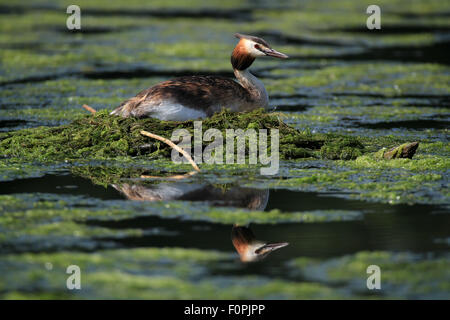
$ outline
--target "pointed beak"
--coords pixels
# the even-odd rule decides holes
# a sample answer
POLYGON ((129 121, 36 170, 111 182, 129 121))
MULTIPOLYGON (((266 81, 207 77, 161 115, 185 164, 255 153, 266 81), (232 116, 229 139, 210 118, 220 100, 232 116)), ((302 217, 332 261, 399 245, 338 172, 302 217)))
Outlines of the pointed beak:
POLYGON ((264 50, 264 53, 268 56, 269 56, 282 59, 287 59, 288 57, 288 56, 284 54, 273 49, 267 49, 269 50, 264 50))
POLYGON ((288 245, 290 243, 284 242, 282 243, 277 243, 267 244, 259 248, 254 252, 259 255, 263 255, 274 251, 284 247, 288 245))

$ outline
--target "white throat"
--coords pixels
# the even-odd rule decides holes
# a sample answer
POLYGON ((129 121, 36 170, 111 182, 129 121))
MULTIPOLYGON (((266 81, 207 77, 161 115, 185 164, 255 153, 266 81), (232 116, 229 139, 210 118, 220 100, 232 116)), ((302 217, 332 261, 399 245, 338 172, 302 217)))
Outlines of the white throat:
POLYGON ((269 101, 267 92, 262 82, 248 71, 248 69, 240 70, 234 69, 234 73, 238 81, 243 87, 247 89, 254 100, 263 108, 268 109, 268 101, 269 101))

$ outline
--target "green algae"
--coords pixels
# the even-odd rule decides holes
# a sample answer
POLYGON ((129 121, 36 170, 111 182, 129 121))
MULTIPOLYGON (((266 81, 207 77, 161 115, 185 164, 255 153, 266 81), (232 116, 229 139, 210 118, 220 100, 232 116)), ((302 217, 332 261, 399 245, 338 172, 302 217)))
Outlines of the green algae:
MULTIPOLYGON (((214 183, 237 183, 241 185, 339 193, 343 196, 385 203, 410 203, 448 204, 448 131, 430 127, 420 131, 410 128, 364 129, 353 124, 447 118, 448 67, 440 62, 428 63, 427 47, 442 43, 442 33, 429 31, 418 33, 389 33, 390 28, 431 26, 448 28, 447 7, 440 1, 382 0, 377 3, 382 9, 382 32, 358 32, 350 30, 364 27, 367 4, 347 0, 336 2, 308 1, 262 2, 257 5, 244 2, 127 1, 119 16, 90 15, 84 9, 110 10, 123 8, 123 1, 80 1, 83 28, 94 33, 64 33, 67 1, 56 4, 35 0, 29 3, 13 0, 8 3, 0 21, 0 82, 24 79, 29 82, 2 86, 0 93, 0 118, 36 121, 37 125, 57 125, 80 119, 82 111, 79 106, 86 103, 98 110, 114 106, 168 76, 144 77, 138 70, 230 72, 229 55, 235 43, 234 32, 255 34, 273 31, 299 39, 300 43, 285 43, 281 36, 263 37, 276 49, 291 56, 291 61, 259 60, 251 67, 266 86, 270 96, 284 96, 286 100, 270 99, 274 106, 283 103, 309 105, 304 113, 286 113, 283 121, 303 131, 309 126, 316 140, 326 141, 325 132, 354 137, 364 146, 363 155, 354 160, 330 161, 316 159, 346 155, 343 149, 334 150, 333 145, 308 147, 294 144, 295 137, 286 137, 283 146, 285 160, 280 162, 280 175, 269 179, 259 177, 256 169, 247 165, 203 165, 201 179, 209 179, 214 183), (240 21, 208 18, 131 16, 129 10, 190 11, 200 7, 218 11, 229 8, 251 10, 250 14, 240 21), (415 159, 378 160, 368 153, 407 142, 421 141, 415 159), (421 53, 424 63, 415 63, 396 55, 399 45, 421 53), (371 49, 386 49, 381 58, 354 57, 361 60, 348 61, 345 56, 360 52, 369 54, 371 49), (124 78, 110 79, 102 71, 126 70, 124 78), (7 13, 8 6, 23 8, 24 14, 7 13), (50 76, 51 80, 37 82, 27 77, 50 76), (33 9, 42 4, 48 8, 33 9), (298 99, 296 93, 307 97, 298 99)), ((341 298, 448 298, 448 258, 427 258, 406 253, 366 252, 335 259, 329 268, 326 259, 312 263, 299 281, 277 278, 285 272, 255 272, 237 267, 229 254, 203 250, 153 248, 147 250, 123 249, 118 253, 100 251, 96 254, 75 252, 73 248, 90 250, 101 248, 103 237, 117 239, 121 237, 142 238, 140 228, 115 230, 84 225, 91 220, 119 220, 147 215, 219 223, 234 223, 235 216, 226 217, 232 210, 215 210, 187 203, 118 204, 76 196, 26 195, 3 196, 0 200, 1 227, 8 231, 1 243, 19 251, 26 240, 28 249, 38 251, 67 249, 72 251, 52 254, 8 255, 6 264, 0 259, 2 298, 158 298, 284 299, 341 298), (367 293, 365 264, 382 264, 382 294, 367 293), (67 291, 65 268, 70 263, 82 264, 82 291, 67 291), (313 275, 327 265, 327 276, 315 282, 313 275), (46 261, 55 264, 54 271, 45 270, 46 261), (220 276, 230 269, 235 271, 233 276, 220 276), (184 259, 173 258, 178 251, 184 259)), ((63 168, 103 186, 138 178, 141 173, 155 174, 182 173, 190 169, 189 165, 176 165, 166 159, 165 152, 153 154, 162 158, 128 155, 130 147, 117 142, 113 149, 86 157, 93 150, 86 150, 73 161, 54 160, 54 166, 38 163, 60 155, 61 149, 49 156, 43 147, 32 156, 27 149, 15 151, 18 158, 0 159, 0 175, 4 181, 37 176, 63 168), (97 166, 89 160, 114 158, 97 166)), ((242 222, 272 223, 353 220, 359 215, 335 212, 294 213, 291 217, 283 212, 257 212, 253 215, 241 210, 242 222)), ((336 255, 335 245, 329 248, 336 255)))
POLYGON ((200 203, 181 201, 162 201, 148 202, 136 201, 132 203, 124 204, 115 202, 102 208, 79 208, 84 202, 90 206, 97 203, 93 200, 81 199, 77 197, 66 197, 64 201, 55 202, 52 197, 44 201, 36 199, 30 196, 0 196, 2 201, 0 221, 2 232, 0 243, 13 243, 20 238, 24 239, 29 237, 28 243, 32 243, 32 238, 45 236, 49 241, 63 237, 72 237, 76 244, 76 239, 84 239, 93 240, 97 238, 112 237, 138 237, 144 235, 144 230, 139 228, 116 231, 111 229, 86 225, 86 221, 95 220, 105 221, 110 220, 116 221, 135 217, 154 216, 166 218, 181 218, 193 221, 203 221, 224 224, 246 224, 250 223, 261 224, 290 223, 315 223, 333 221, 341 221, 358 219, 359 213, 354 211, 334 210, 322 210, 284 213, 278 210, 264 211, 253 211, 235 208, 216 208, 200 203), (27 199, 28 203, 22 203, 23 199, 27 199))
POLYGON ((335 99, 331 99, 323 102, 323 105, 318 105, 313 108, 302 113, 288 115, 290 119, 323 122, 341 121, 342 118, 349 119, 363 119, 367 122, 380 121, 397 121, 418 120, 426 118, 439 117, 445 117, 448 113, 448 109, 431 106, 422 106, 418 107, 407 105, 408 101, 397 99, 397 101, 392 101, 390 106, 382 105, 375 105, 371 100, 372 105, 368 106, 363 105, 365 102, 360 99, 347 99, 340 97, 335 99))
POLYGON ((350 137, 345 137, 347 138, 328 139, 324 144, 320 150, 321 157, 324 159, 337 160, 339 159, 344 160, 350 160, 355 159, 362 155, 364 147, 356 138, 350 137))
POLYGON ((41 176, 49 172, 55 172, 59 170, 61 166, 47 166, 39 164, 26 163, 22 161, 17 161, 13 159, 0 159, 0 181, 11 181, 11 180, 41 176))
POLYGON ((384 160, 376 160, 371 156, 362 156, 353 161, 347 161, 321 169, 291 169, 289 179, 268 183, 269 187, 299 189, 320 192, 338 190, 348 193, 347 197, 375 201, 387 202, 391 204, 404 203, 414 204, 421 203, 447 204, 449 195, 444 186, 447 182, 447 173, 449 169, 448 159, 422 159, 412 160, 406 159, 384 160), (440 165, 444 168, 439 170, 435 165, 440 165))
POLYGON ((404 252, 375 251, 371 252, 367 251, 324 261, 315 259, 299 258, 292 261, 291 265, 299 269, 302 275, 310 280, 323 281, 350 288, 357 292, 365 292, 365 294, 375 294, 380 297, 401 298, 415 299, 419 297, 428 299, 430 298, 447 299, 450 291, 449 283, 450 275, 448 268, 449 255, 430 257, 404 252), (381 290, 367 290, 366 282, 368 277, 367 268, 372 265, 379 266, 381 273, 381 290))
POLYGON ((219 252, 180 248, 144 248, 146 249, 105 250, 90 254, 66 252, 47 254, 43 253, 35 254, 6 255, 0 263, 0 269, 11 275, 2 279, 3 294, 1 298, 10 299, 32 297, 27 289, 30 285, 34 287, 36 292, 43 293, 40 298, 55 298, 62 292, 61 298, 87 299, 93 298, 146 299, 208 299, 212 297, 216 299, 228 299, 232 298, 247 299, 251 298, 272 299, 339 298, 342 294, 334 289, 318 283, 310 282, 295 282, 279 279, 271 280, 262 276, 223 276, 219 279, 214 277, 209 269, 218 267, 224 263, 231 263, 232 255, 219 252), (68 291, 65 286, 67 276, 65 272, 68 265, 79 265, 81 272, 81 290, 68 291), (50 271, 45 268, 45 264, 53 266, 50 271), (11 266, 15 271, 10 274, 11 266))
POLYGON ((0 197, 2 205, 0 207, 1 211, 0 222, 2 233, 0 237, 0 242, 4 245, 12 245, 15 243, 26 243, 31 245, 38 240, 43 240, 40 245, 61 243, 62 238, 66 242, 74 244, 84 239, 92 241, 96 239, 100 239, 105 237, 120 238, 127 236, 138 236, 142 235, 142 230, 136 229, 127 229, 116 231, 107 228, 87 226, 82 222, 89 218, 98 217, 123 216, 129 211, 123 210, 92 210, 77 208, 69 205, 64 201, 47 201, 37 200, 33 197, 13 196, 8 196, 2 195, 0 197), (24 198, 28 200, 28 204, 23 202, 24 198))
POLYGON ((361 138, 360 141, 364 143, 367 152, 353 160, 348 161, 340 160, 322 164, 320 168, 289 168, 286 180, 270 181, 265 185, 276 188, 288 188, 296 190, 300 189, 320 192, 338 190, 348 193, 348 197, 366 200, 386 202, 391 204, 400 203, 433 203, 448 204, 449 194, 444 186, 448 183, 448 172, 450 168, 448 145, 442 142, 425 143, 423 149, 421 144, 413 159, 385 159, 380 156, 389 148, 398 145, 401 140, 392 136, 387 136, 378 138, 361 138), (382 145, 389 147, 379 150, 382 145))
MULTIPOLYGON (((383 95, 387 97, 392 97, 410 94, 447 94, 449 90, 448 81, 447 82, 449 69, 438 64, 401 64, 381 62, 367 63, 361 63, 356 62, 343 65, 333 65, 322 68, 318 70, 303 70, 296 76, 287 77, 280 79, 269 79, 265 82, 269 91, 282 92, 286 94, 301 92, 303 87, 314 88, 325 93, 352 92, 353 93, 357 92, 383 95)), ((275 73, 284 71, 274 71, 275 73)))
MULTIPOLYGON (((219 279, 210 273, 224 263, 235 269, 234 256, 223 252, 178 248, 146 248, 99 251, 92 253, 68 252, 47 253, 3 254, 0 263, 0 269, 5 276, 0 279, 3 290, 2 298, 7 299, 28 298, 100 298, 193 299, 209 298, 213 294, 217 299, 246 298, 276 299, 297 298, 339 298, 342 294, 321 284, 312 282, 291 282, 280 279, 269 279, 263 276, 224 276, 219 279), (82 290, 68 292, 65 287, 66 271, 67 265, 78 265, 82 270, 82 290), (35 288, 34 295, 26 289, 31 286, 35 288)), ((67 209, 70 204, 69 198, 64 202, 43 201, 33 202, 29 197, 1 196, 2 234, 6 237, 1 239, 2 247, 9 246, 21 239, 21 246, 25 245, 23 239, 27 238, 32 244, 32 250, 59 248, 64 249, 73 246, 84 248, 85 238, 100 240, 104 235, 109 239, 119 237, 140 237, 139 233, 125 229, 115 232, 111 229, 107 234, 101 231, 106 228, 90 227, 89 233, 85 233, 80 222, 87 218, 92 219, 98 218, 119 220, 143 212, 147 204, 138 209, 122 213, 118 210, 105 209, 101 210, 67 209), (42 229, 38 226, 43 226, 50 234, 41 234, 42 229), (44 227, 50 223, 50 229, 44 227), (78 227, 70 229, 70 225, 78 227), (72 240, 67 237, 72 234, 72 240)), ((172 215, 177 206, 164 204, 157 211, 166 206, 168 215, 172 215)), ((94 243, 85 244, 87 250, 95 247, 94 243)), ((242 216, 245 212, 240 212, 239 219, 244 223, 242 216)), ((232 213, 223 211, 222 216, 232 213)), ((78 198, 77 205, 83 204, 78 198)))
MULTIPOLYGON (((162 121, 150 118, 146 119, 122 118, 114 116, 109 116, 107 111, 101 111, 92 116, 82 117, 69 124, 58 127, 42 127, 0 134, 0 154, 10 157, 18 157, 22 159, 32 159, 38 161, 50 161, 86 158, 93 159, 104 159, 118 157, 148 156, 152 158, 160 156, 168 157, 171 151, 170 147, 158 141, 150 141, 151 145, 147 148, 142 147, 149 144, 148 138, 142 136, 139 131, 144 130, 170 139, 175 129, 188 129, 192 134, 194 130, 193 121, 179 122, 162 121)), ((364 147, 353 138, 347 138, 320 134, 314 135, 307 132, 301 132, 283 123, 278 117, 264 113, 262 109, 246 113, 235 113, 225 110, 202 122, 203 130, 210 128, 218 128, 226 137, 225 130, 241 128, 262 129, 278 129, 280 136, 280 158, 285 159, 292 159, 309 157, 313 156, 314 149, 320 150, 321 157, 335 159, 353 159, 360 155, 364 147)))
POLYGON ((290 279, 269 279, 263 276, 242 276, 224 275, 217 280, 210 271, 231 263, 233 257, 230 253, 180 248, 144 248, 146 249, 104 250, 89 254, 68 252, 29 254, 11 254, 3 257, 0 268, 10 276, 2 279, 2 287, 6 289, 1 298, 31 298, 27 288, 31 285, 35 288, 35 292, 42 292, 41 298, 54 298, 61 292, 60 298, 87 299, 91 298, 148 299, 207 299, 213 296, 217 299, 240 298, 279 299, 368 298, 448 298, 448 280, 449 274, 446 266, 448 261, 445 257, 427 258, 407 253, 371 252, 362 252, 336 259, 320 260, 302 257, 294 260, 289 264, 290 279), (65 287, 66 269, 70 265, 78 265, 81 271, 81 290, 68 291, 65 287), (367 275, 366 270, 369 265, 378 265, 381 269, 381 290, 371 291, 366 288, 367 275), (51 264, 51 271, 44 267, 51 264), (303 279, 298 282, 299 272, 303 279))

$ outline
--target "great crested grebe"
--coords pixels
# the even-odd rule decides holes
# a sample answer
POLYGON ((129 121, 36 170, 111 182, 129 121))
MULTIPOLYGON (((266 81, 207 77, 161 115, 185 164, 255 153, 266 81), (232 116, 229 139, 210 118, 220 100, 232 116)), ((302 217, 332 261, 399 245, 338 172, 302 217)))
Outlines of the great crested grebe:
POLYGON ((150 185, 130 184, 126 183, 120 184, 113 184, 112 186, 130 200, 145 201, 188 201, 197 202, 195 201, 205 202, 215 206, 235 207, 244 208, 251 210, 264 210, 267 204, 269 197, 269 190, 237 187, 229 187, 225 190, 207 183, 196 183, 180 182, 164 182, 150 185))
POLYGON ((234 34, 240 40, 234 49, 231 56, 231 62, 236 79, 213 76, 188 76, 166 81, 142 91, 132 98, 124 102, 110 114, 126 117, 151 117, 163 120, 182 121, 208 117, 224 108, 234 111, 247 111, 259 108, 268 108, 268 95, 262 82, 249 72, 248 69, 256 58, 266 56, 284 59, 289 57, 271 48, 267 42, 257 37, 239 34, 234 34))
MULTIPOLYGON (((192 184, 184 182, 179 182, 163 183, 165 182, 154 185, 125 184, 112 184, 113 187, 131 200, 142 201, 179 201, 206 202, 210 205, 221 207, 234 207, 264 211, 267 205, 269 197, 269 190, 237 187, 231 187, 224 189, 216 187, 207 183, 201 184, 192 184)), ((256 239, 251 229, 247 226, 242 226, 235 224, 232 226, 231 237, 232 243, 239 255, 241 262, 250 262, 259 261, 265 258, 271 253, 288 245, 288 242, 274 243, 269 243, 262 241, 256 239)))
POLYGON ((286 242, 278 243, 267 243, 256 239, 253 233, 250 228, 245 226, 233 225, 231 234, 232 242, 235 248, 239 255, 242 262, 253 262, 261 260, 265 258, 274 251, 289 245, 290 244, 286 242))

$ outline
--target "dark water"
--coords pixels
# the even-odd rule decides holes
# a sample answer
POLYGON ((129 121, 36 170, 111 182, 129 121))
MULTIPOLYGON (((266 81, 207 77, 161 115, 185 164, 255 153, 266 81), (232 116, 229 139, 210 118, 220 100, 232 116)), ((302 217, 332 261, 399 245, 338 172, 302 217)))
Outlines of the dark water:
MULTIPOLYGON (((419 253, 434 252, 448 252, 447 244, 437 243, 435 239, 448 237, 449 232, 448 228, 450 221, 446 208, 438 205, 412 205, 402 204, 394 205, 347 199, 348 194, 319 193, 283 190, 284 189, 262 190, 255 189, 256 192, 267 191, 269 196, 267 204, 263 210, 268 211, 277 209, 286 214, 297 211, 344 210, 360 212, 360 218, 353 221, 306 223, 251 224, 249 226, 258 239, 270 242, 288 242, 289 246, 281 249, 273 254, 257 268, 258 273, 272 273, 274 265, 282 266, 284 262, 299 256, 326 258, 355 253, 359 251, 370 250, 406 251, 419 253)), ((152 235, 136 237, 127 237, 119 240, 106 238, 97 240, 98 246, 102 248, 102 242, 114 243, 116 247, 132 248, 137 247, 180 247, 227 251, 233 251, 230 235, 232 226, 207 222, 192 221, 176 218, 169 219, 154 216, 117 220, 104 220, 88 219, 87 225, 104 227, 116 230, 131 228, 146 230, 159 229, 165 231, 160 235, 152 235)), ((0 183, 0 194, 15 194, 27 193, 36 194, 38 199, 40 194, 54 194, 63 199, 65 195, 72 195, 99 200, 106 203, 113 200, 120 200, 125 207, 133 200, 126 200, 124 195, 111 186, 106 187, 95 185, 88 179, 66 173, 64 174, 48 174, 38 178, 19 179, 0 183)), ((188 194, 180 199, 184 201, 192 201, 210 206, 212 200, 223 200, 226 207, 231 200, 226 195, 221 199, 213 196, 202 188, 200 192, 188 194)), ((176 186, 181 183, 171 183, 176 186)))
MULTIPOLYGON (((405 141, 420 141, 419 152, 411 162, 385 166, 372 163, 356 168, 352 187, 342 187, 339 180, 332 187, 317 182, 289 185, 281 182, 310 175, 337 175, 348 166, 312 160, 308 163, 283 162, 281 175, 248 189, 246 172, 207 172, 209 184, 200 178, 184 183, 128 181, 123 184, 102 186, 75 174, 68 163, 52 165, 8 159, 0 155, 0 245, 1 297, 14 298, 15 293, 38 299, 50 293, 60 298, 60 283, 52 283, 39 258, 57 261, 60 253, 79 254, 88 261, 87 270, 93 271, 97 256, 109 256, 105 249, 124 249, 130 256, 110 269, 107 263, 100 262, 100 271, 110 275, 119 270, 130 277, 143 274, 149 279, 172 272, 171 277, 193 285, 205 278, 219 294, 226 287, 221 281, 237 284, 240 289, 226 296, 251 299, 258 293, 241 284, 245 276, 256 277, 257 287, 266 281, 286 280, 284 289, 274 288, 261 298, 303 298, 356 297, 369 294, 365 288, 367 261, 358 255, 369 252, 371 263, 379 263, 386 272, 387 289, 380 296, 407 298, 449 298, 449 259, 450 219, 448 207, 448 132, 450 117, 449 9, 447 4, 432 1, 411 7, 410 1, 396 0, 382 6, 382 30, 368 31, 365 27, 365 5, 359 2, 307 1, 242 1, 227 5, 221 2, 156 4, 147 1, 110 5, 96 0, 82 5, 83 27, 79 32, 65 29, 65 5, 34 0, 26 4, 0 4, 0 16, 4 27, 0 32, 0 133, 27 128, 65 124, 85 113, 80 107, 84 102, 97 109, 111 109, 148 86, 169 78, 197 74, 233 77, 228 56, 235 44, 234 31, 262 37, 274 47, 291 56, 285 61, 261 60, 252 65, 252 72, 262 80, 270 96, 270 106, 282 113, 283 120, 299 129, 359 136, 367 142, 386 136, 405 141), (185 277, 163 258, 148 257, 141 270, 135 262, 135 248, 187 248, 230 254, 231 258, 188 266, 199 274, 185 277), (232 241, 232 230, 265 243, 290 243, 254 263, 242 263, 232 241), (204 213, 225 208, 231 213, 255 209, 269 215, 278 210, 280 217, 266 222, 260 218, 246 226, 223 223, 222 211, 212 217, 204 213), (339 293, 316 295, 310 291, 282 296, 306 282, 320 284, 339 293), (164 217, 159 199, 169 206, 177 204, 185 214, 164 217), (313 220, 283 222, 282 218, 299 212, 312 212, 313 220), (292 265, 299 258, 321 261, 311 269, 292 265), (336 262, 345 265, 336 278, 324 277, 324 266, 337 271, 336 262), (93 214, 95 210, 117 210, 129 210, 118 217, 93 214), (384 189, 374 196, 361 185, 378 182, 384 189), (93 210, 91 215, 72 218, 77 209, 93 210), (215 185, 223 179, 233 180, 233 184, 215 185), (151 266, 162 263, 162 270, 152 271, 151 266), (377 255, 378 251, 389 255, 385 261, 377 255), (32 258, 22 258, 25 253, 36 253, 32 258), (352 268, 359 263, 363 267, 357 272, 352 268), (417 160, 423 168, 413 167, 417 160)), ((142 298, 147 291, 165 292, 165 286, 137 291, 126 281, 113 291, 108 286, 121 280, 117 276, 79 293, 82 298, 114 298, 125 292, 124 298, 142 298)), ((168 286, 169 298, 186 298, 185 292, 168 286)))

